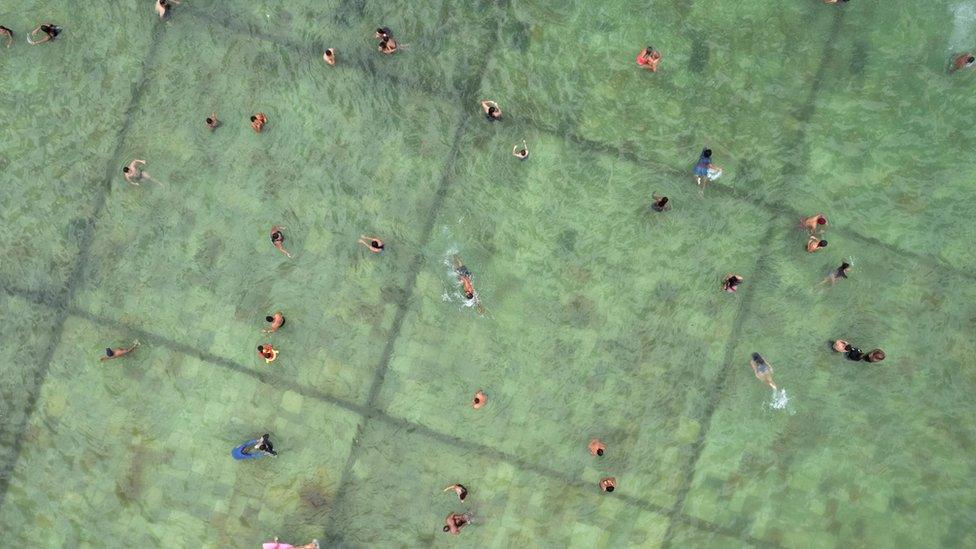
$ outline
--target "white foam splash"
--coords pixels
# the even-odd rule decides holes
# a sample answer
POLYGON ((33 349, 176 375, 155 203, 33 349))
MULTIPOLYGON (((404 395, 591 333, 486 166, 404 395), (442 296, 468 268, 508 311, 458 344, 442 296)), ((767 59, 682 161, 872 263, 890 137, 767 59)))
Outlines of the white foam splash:
POLYGON ((976 32, 976 2, 961 2, 952 7, 953 27, 948 41, 949 53, 959 53, 972 47, 972 40, 976 32))
POLYGON ((784 388, 779 390, 773 390, 772 398, 769 404, 770 408, 780 410, 785 409, 789 403, 789 398, 784 388))

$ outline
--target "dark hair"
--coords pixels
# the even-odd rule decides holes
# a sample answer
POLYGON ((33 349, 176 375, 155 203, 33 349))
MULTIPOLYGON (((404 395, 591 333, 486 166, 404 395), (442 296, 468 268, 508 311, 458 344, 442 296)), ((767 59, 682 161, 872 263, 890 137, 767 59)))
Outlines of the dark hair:
POLYGON ((708 148, 704 148, 702 152, 702 156, 707 157, 705 158, 710 158, 712 154, 712 150, 708 148))
POLYGON ((846 343, 848 344, 845 344, 844 349, 846 351, 850 351, 853 347, 850 343, 846 343))
POLYGON ((612 485, 610 485, 605 488, 605 491, 609 492, 613 492, 614 490, 614 486, 612 485))
POLYGON ((870 352, 868 356, 872 362, 883 361, 886 357, 884 351, 880 349, 875 349, 870 352))
POLYGON ((668 197, 662 197, 658 202, 658 206, 662 207, 667 204, 668 200, 668 197))
POLYGON ((214 122, 214 120, 212 118, 208 117, 206 119, 206 123, 209 124, 213 124, 214 122))
POLYGON ((765 362, 764 360, 759 353, 752 353, 752 360, 756 361, 757 362, 765 362))
POLYGON ((971 55, 967 58, 967 63, 971 63, 976 62, 976 57, 975 57, 971 55))
POLYGON ((260 352, 264 350, 264 346, 262 345, 258 345, 257 348, 258 351, 260 352))
POLYGON ((257 119, 256 115, 252 115, 250 118, 250 121, 253 122, 257 120, 257 119))
POLYGON ((106 348, 106 354, 109 358, 110 357, 114 356, 114 351, 110 348, 106 348))
POLYGON ((654 50, 653 46, 647 46, 645 49, 649 52, 655 51, 654 50))
POLYGON ((127 173, 131 170, 130 169, 128 166, 124 166, 122 171, 125 173, 127 173))
POLYGON ((842 263, 838 270, 843 270, 850 267, 851 265, 847 262, 842 262, 842 263))
POLYGON ((498 111, 498 109, 496 106, 492 105, 491 104, 488 108, 487 112, 490 114, 491 114, 498 111))
POLYGON ((472 292, 467 292, 466 291, 465 296, 467 299, 471 299, 474 297, 474 293, 472 292))
POLYGON ((273 316, 266 316, 266 321, 269 322, 273 322, 274 319, 273 316))
POLYGON ((601 449, 597 449, 596 453, 597 453, 598 456, 602 456, 604 455, 604 451, 601 447, 601 449))
POLYGON ((326 55, 331 56, 334 52, 333 48, 327 48, 325 52, 326 55))
POLYGON ((449 526, 444 525, 443 530, 445 532, 449 532, 450 530, 449 526))
POLYGON ((474 403, 480 403, 480 398, 476 396, 473 400, 474 403))
POLYGON ((829 243, 825 240, 820 240, 817 245, 818 248, 826 247, 828 244, 829 243))

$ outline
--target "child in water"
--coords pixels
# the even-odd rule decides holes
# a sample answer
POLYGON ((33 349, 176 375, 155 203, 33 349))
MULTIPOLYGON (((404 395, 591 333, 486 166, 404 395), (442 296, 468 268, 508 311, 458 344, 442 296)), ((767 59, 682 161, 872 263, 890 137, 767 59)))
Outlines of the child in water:
POLYGON ((750 364, 757 379, 763 381, 773 389, 777 391, 777 387, 773 381, 772 376, 773 369, 772 368, 759 353, 753 353, 751 359, 750 364))

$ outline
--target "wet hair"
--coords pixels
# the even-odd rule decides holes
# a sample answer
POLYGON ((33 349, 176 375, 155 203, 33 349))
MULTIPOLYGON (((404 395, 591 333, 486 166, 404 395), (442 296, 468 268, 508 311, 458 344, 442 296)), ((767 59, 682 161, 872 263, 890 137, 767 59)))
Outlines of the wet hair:
POLYGON ((111 348, 106 348, 106 350, 105 351, 107 356, 110 357, 114 356, 115 353, 114 352, 111 348))
POLYGON ((474 397, 473 402, 476 404, 481 402, 479 397, 475 396, 477 397, 474 397))
POLYGON ((273 322, 274 320, 273 316, 266 316, 266 321, 269 322, 273 322))
POLYGON ((734 286, 740 283, 740 278, 735 275, 731 275, 726 281, 729 286, 734 286))
POLYGON ((256 115, 252 115, 250 118, 251 123, 252 122, 255 122, 257 120, 257 116, 256 115))
POLYGON ((703 150, 701 155, 707 158, 710 158, 712 154, 712 150, 708 148, 703 149, 703 150))
POLYGON ((214 120, 212 118, 208 117, 206 119, 206 123, 209 124, 213 124, 214 122, 214 120))
POLYGON ((497 107, 492 105, 493 106, 489 106, 487 112, 489 113, 487 114, 492 114, 498 111, 498 109, 497 107))
POLYGON ((654 50, 653 46, 648 46, 644 49, 649 52, 655 51, 654 50))
POLYGON ((264 347, 263 345, 259 345, 258 344, 257 349, 259 352, 263 352, 264 351, 264 347))
POLYGON ((444 525, 443 530, 445 532, 449 532, 450 530, 449 526, 444 525))
POLYGON ((976 57, 975 57, 971 55, 966 59, 967 63, 971 63, 976 62, 976 57))
POLYGON ((602 456, 604 455, 604 451, 602 448, 598 448, 600 449, 597 449, 596 453, 598 456, 602 456))
POLYGON ((668 197, 662 197, 657 203, 658 207, 662 207, 666 205, 668 201, 668 197))
POLYGON ((842 262, 841 266, 839 267, 838 271, 842 271, 845 269, 850 267, 851 265, 847 262, 842 262))
POLYGON ((466 291, 465 296, 467 299, 473 299, 474 295, 474 293, 472 292, 467 292, 466 291))
POLYGON ((606 493, 607 492, 613 492, 615 488, 613 485, 610 485, 605 488, 606 493))
POLYGON ((759 353, 752 353, 752 360, 763 363, 765 362, 764 360, 759 353))
POLYGON ((122 171, 125 173, 129 173, 130 169, 128 166, 124 166, 122 171))
POLYGON ((825 240, 820 240, 817 245, 818 248, 822 248, 827 246, 828 244, 829 243, 825 240))
POLYGON ((334 53, 334 52, 333 48, 329 48, 325 50, 325 54, 328 56, 332 56, 334 53))
POLYGON ((824 216, 820 215, 822 216, 818 216, 816 221, 818 225, 822 225, 827 224, 827 220, 824 216))
POLYGON ((844 347, 844 351, 850 351, 853 347, 850 343, 846 343, 844 347))

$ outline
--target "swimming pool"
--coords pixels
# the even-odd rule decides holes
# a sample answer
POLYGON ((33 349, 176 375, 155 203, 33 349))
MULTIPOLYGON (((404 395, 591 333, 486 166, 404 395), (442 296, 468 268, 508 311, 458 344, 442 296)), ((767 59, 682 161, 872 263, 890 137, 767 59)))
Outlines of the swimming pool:
POLYGON ((414 546, 458 542, 440 531, 448 512, 472 511, 476 523, 461 532, 460 542, 491 546, 968 546, 976 544, 972 490, 974 309, 972 226, 973 72, 945 75, 951 53, 976 47, 976 8, 966 1, 891 6, 867 0, 831 7, 812 0, 776 4, 711 0, 595 3, 427 2, 411 8, 378 2, 187 0, 161 23, 145 1, 85 5, 15 0, 0 7, 0 23, 15 30, 16 45, 2 51, 4 136, 0 148, 5 246, 0 268, 4 363, 0 386, 0 528, 11 546, 257 546, 270 539, 352 546, 414 546), (707 145, 725 174, 699 197, 690 174, 698 152, 707 145), (889 355, 881 364, 853 363, 830 351, 826 342, 838 336, 889 355), (822 212, 829 217, 828 248, 808 255, 799 217, 822 212), (486 314, 464 306, 449 263, 456 253, 470 270, 486 314), (280 456, 235 463, 230 449, 267 431, 280 456), (753 351, 766 357, 787 397, 776 402, 748 366, 753 351), (379 24, 391 27, 406 47, 393 57, 380 56, 371 34, 379 24), (54 43, 31 47, 24 35, 44 19, 65 28, 54 43), (120 168, 134 157, 162 184, 126 185, 120 168), (639 71, 633 57, 648 44, 663 52, 659 73, 639 71), (265 316, 280 309, 289 320, 279 334, 261 335, 265 316), (285 225, 289 259, 270 247, 268 229, 285 225), (506 119, 492 124, 479 111, 481 99, 498 100, 506 119), (355 243, 361 234, 382 236, 388 249, 376 256, 355 243), (100 353, 137 340, 135 354, 102 364, 100 353), (828 287, 822 277, 851 258, 851 278, 828 287), (271 366, 255 356, 254 346, 271 341, 282 353, 271 366), (673 210, 658 214, 647 208, 653 192, 670 196, 673 210), (456 481, 471 490, 463 505, 440 489, 456 481), (589 456, 585 444, 596 436, 609 445, 602 460, 589 456), (745 278, 735 295, 719 291, 729 271, 745 278), (247 118, 264 111, 269 124, 257 135, 247 118), (330 68, 320 59, 325 47, 336 47, 339 64, 330 68), (522 163, 510 153, 524 138, 532 154, 522 163), (211 134, 202 121, 215 110, 224 124, 211 134), (489 404, 475 412, 469 400, 481 388, 489 404), (616 476, 616 492, 600 493, 597 482, 616 476))

